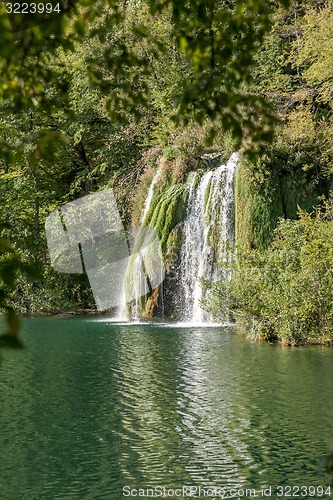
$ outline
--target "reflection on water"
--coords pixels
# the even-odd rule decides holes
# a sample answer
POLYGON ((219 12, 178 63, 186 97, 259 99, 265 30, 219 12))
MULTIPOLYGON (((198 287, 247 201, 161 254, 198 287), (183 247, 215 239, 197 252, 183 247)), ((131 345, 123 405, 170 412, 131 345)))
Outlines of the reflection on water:
POLYGON ((333 350, 326 348, 293 349, 249 342, 235 336, 230 328, 180 328, 173 326, 148 324, 131 326, 92 319, 30 319, 25 321, 24 338, 27 349, 21 352, 5 351, 0 368, 1 453, 0 468, 0 499, 35 499, 94 498, 121 499, 124 485, 145 488, 156 485, 175 488, 185 484, 207 486, 260 488, 266 485, 323 485, 319 461, 332 444, 333 403, 330 386, 333 376, 333 350))

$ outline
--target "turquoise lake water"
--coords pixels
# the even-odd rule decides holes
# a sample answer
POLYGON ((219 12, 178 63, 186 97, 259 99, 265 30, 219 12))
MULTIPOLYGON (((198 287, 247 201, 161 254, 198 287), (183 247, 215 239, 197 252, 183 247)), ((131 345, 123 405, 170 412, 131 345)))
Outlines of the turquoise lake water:
MULTIPOLYGON (((0 499, 111 499, 134 498, 142 490, 150 488, 152 492, 175 490, 175 495, 166 498, 200 498, 188 494, 198 488, 217 495, 208 498, 221 498, 222 487, 231 498, 242 498, 242 489, 254 489, 259 499, 263 488, 272 487, 271 498, 279 498, 279 486, 325 486, 326 480, 321 469, 321 460, 333 445, 333 349, 320 347, 292 348, 248 341, 236 335, 231 327, 200 328, 166 324, 114 324, 104 317, 34 318, 24 320, 22 334, 26 348, 21 351, 2 350, 0 365, 0 406, 1 424, 0 447, 0 499), (184 486, 194 488, 178 494, 184 486)), ((317 493, 301 498, 331 498, 317 493)))

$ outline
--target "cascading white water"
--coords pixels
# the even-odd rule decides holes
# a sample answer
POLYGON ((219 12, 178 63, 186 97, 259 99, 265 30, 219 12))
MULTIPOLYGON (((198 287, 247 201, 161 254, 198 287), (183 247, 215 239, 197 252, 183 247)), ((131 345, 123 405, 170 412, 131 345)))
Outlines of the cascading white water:
POLYGON ((198 292, 199 283, 196 277, 200 267, 204 266, 201 258, 206 239, 204 219, 204 200, 207 187, 214 172, 208 172, 203 177, 196 188, 197 176, 193 174, 189 189, 188 208, 183 230, 184 240, 181 251, 180 276, 180 292, 179 296, 181 301, 181 320, 188 321, 193 319, 194 305, 198 301, 199 291, 198 292))
POLYGON ((160 172, 158 169, 154 176, 150 185, 149 188, 142 213, 140 219, 140 220, 141 225, 144 221, 149 210, 153 197, 154 192, 154 188, 159 178, 160 172))
MULTIPOLYGON (((136 253, 134 262, 130 263, 133 283, 135 283, 135 301, 131 308, 131 315, 133 319, 139 319, 141 315, 142 305, 141 299, 147 293, 143 272, 144 266, 141 253, 136 253)), ((154 193, 154 189, 160 174, 159 169, 155 174, 149 187, 142 213, 140 217, 140 225, 143 224, 151 205, 154 193)), ((118 312, 117 316, 120 320, 124 321, 128 320, 127 303, 126 282, 125 284, 126 278, 125 278, 121 300, 121 304, 118 308, 118 312)), ((134 231, 132 235, 131 247, 134 248, 136 240, 139 234, 139 231, 134 231)))
POLYGON ((181 251, 180 278, 179 296, 181 303, 181 320, 196 323, 210 322, 210 317, 203 309, 201 303, 205 295, 201 280, 205 279, 211 282, 221 279, 229 279, 228 272, 220 271, 217 262, 226 258, 225 248, 226 244, 232 244, 234 239, 234 202, 233 185, 234 173, 238 158, 237 154, 233 154, 226 165, 222 165, 213 171, 208 171, 201 179, 196 188, 196 176, 193 176, 189 191, 189 195, 187 215, 184 224, 184 241, 181 251))

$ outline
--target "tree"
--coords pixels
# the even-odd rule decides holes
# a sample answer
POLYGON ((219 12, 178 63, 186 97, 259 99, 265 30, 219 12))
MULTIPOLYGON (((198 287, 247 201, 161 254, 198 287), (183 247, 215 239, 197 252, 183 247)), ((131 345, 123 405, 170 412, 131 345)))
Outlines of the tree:
MULTIPOLYGON (((47 198, 49 210, 66 201, 69 196, 84 194, 98 185, 106 185, 123 175, 128 175, 128 164, 132 166, 140 144, 161 138, 172 122, 179 125, 192 121, 201 124, 209 117, 211 137, 219 126, 231 132, 237 147, 244 140, 258 146, 272 139, 272 125, 275 120, 269 103, 255 91, 251 72, 257 52, 270 25, 270 18, 278 2, 262 0, 244 1, 162 0, 158 2, 141 0, 102 0, 97 3, 83 0, 62 15, 45 23, 20 31, 17 23, 13 34, 3 2, 0 7, 0 27, 2 34, 0 45, 0 114, 2 133, 0 148, 1 190, 4 202, 2 219, 10 221, 16 218, 11 234, 14 244, 7 248, 28 248, 37 266, 41 267, 45 258, 45 243, 41 228, 45 213, 42 202, 47 198), (109 171, 110 143, 113 147, 114 167, 109 171)), ((12 284, 15 269, 21 266, 15 255, 12 266, 6 268, 12 284)), ((278 4, 288 6, 289 0, 281 0, 278 4)))
MULTIPOLYGON (((269 135, 265 125, 269 125, 272 117, 267 105, 251 86, 252 80, 250 69, 254 62, 254 55, 258 50, 270 25, 270 18, 276 4, 272 1, 256 0, 250 3, 240 0, 234 2, 213 0, 206 2, 198 0, 185 1, 165 0, 158 2, 141 0, 122 2, 114 0, 104 0, 97 4, 89 2, 78 3, 75 8, 61 17, 33 29, 16 33, 14 38, 10 32, 3 5, 0 17, 0 24, 5 34, 0 48, 1 66, 3 72, 2 99, 13 110, 23 106, 51 106, 47 90, 48 83, 52 78, 52 72, 45 62, 60 47, 71 51, 88 36, 92 45, 97 37, 104 44, 100 60, 91 60, 86 72, 98 86, 110 95, 110 111, 116 110, 120 105, 136 113, 138 105, 147 105, 146 92, 147 86, 142 78, 151 68, 151 56, 162 59, 169 49, 171 43, 179 54, 183 53, 187 57, 191 70, 191 78, 182 80, 183 85, 174 89, 174 118, 178 121, 185 121, 192 117, 200 123, 208 116, 221 119, 225 127, 231 130, 239 143, 248 134, 256 141, 269 140, 269 135), (146 9, 153 20, 167 12, 173 28, 170 38, 163 40, 144 24, 131 23, 133 45, 125 44, 120 31, 133 11, 146 9), (138 54, 132 47, 143 40, 151 46, 150 52, 138 54), (133 83, 140 83, 134 94, 127 78, 135 67, 136 77, 133 83), (102 58, 103 70, 99 70, 102 58)), ((291 3, 287 0, 280 0, 280 4, 286 7, 291 3)))

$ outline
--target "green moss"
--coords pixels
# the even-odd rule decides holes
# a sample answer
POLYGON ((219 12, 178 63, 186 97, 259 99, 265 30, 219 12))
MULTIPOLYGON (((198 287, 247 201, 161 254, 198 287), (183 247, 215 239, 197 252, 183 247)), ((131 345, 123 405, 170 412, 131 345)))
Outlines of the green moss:
POLYGON ((164 195, 164 192, 160 193, 158 192, 156 193, 154 192, 153 198, 152 198, 149 209, 144 220, 144 224, 145 226, 149 225, 152 226, 151 222, 155 212, 156 207, 158 206, 160 202, 164 195))
MULTIPOLYGON (((168 255, 169 267, 171 264, 172 256, 175 248, 181 244, 177 238, 181 238, 179 233, 176 238, 176 232, 171 234, 176 225, 182 220, 186 213, 188 193, 188 186, 180 184, 155 196, 145 220, 145 224, 149 219, 149 226, 157 231, 161 244, 163 255, 168 255)), ((136 240, 135 246, 130 258, 126 273, 126 289, 130 289, 133 285, 135 264, 136 255, 142 246, 148 232, 142 227, 136 240)), ((142 299, 142 305, 144 306, 146 300, 142 299)))
POLYGON ((169 206, 170 201, 167 195, 165 196, 166 195, 162 196, 154 211, 152 218, 150 222, 150 226, 156 229, 160 238, 162 240, 164 226, 166 218, 166 216, 169 206))
POLYGON ((279 190, 275 187, 273 183, 269 183, 267 187, 271 189, 271 195, 267 192, 260 193, 253 197, 252 216, 252 246, 258 248, 265 248, 269 243, 280 216, 281 218, 283 216, 282 205, 279 190))
MULTIPOLYGON (((168 254, 168 240, 171 247, 172 238, 169 240, 170 233, 186 214, 188 191, 188 186, 180 184, 155 196, 148 213, 145 222, 149 221, 149 226, 156 230, 160 239, 163 255, 168 254)), ((130 258, 126 274, 126 288, 132 287, 133 278, 133 274, 132 270, 135 269, 135 264, 136 254, 142 246, 147 233, 143 227, 137 238, 135 247, 130 258)), ((169 262, 171 258, 170 249, 169 249, 169 262)))
POLYGON ((207 237, 209 245, 211 246, 214 252, 214 259, 220 258, 219 254, 219 250, 221 246, 221 236, 220 231, 218 226, 211 226, 209 229, 207 237))
POLYGON ((236 244, 238 247, 243 249, 251 247, 251 227, 250 208, 251 204, 249 200, 250 184, 247 173, 242 164, 237 171, 235 183, 235 213, 236 235, 236 244))
POLYGON ((180 221, 185 216, 186 212, 188 192, 187 186, 179 185, 168 190, 164 193, 156 207, 150 222, 150 226, 155 228, 160 238, 163 252, 165 252, 168 238, 171 231, 180 221))
POLYGON ((209 213, 208 214, 205 213, 210 211, 209 210, 209 208, 207 206, 210 198, 211 188, 212 180, 210 179, 205 192, 204 199, 204 210, 205 220, 207 216, 208 215, 208 219, 209 217, 209 213), (207 212, 207 207, 208 208, 208 211, 207 212))
POLYGON ((267 248, 279 218, 297 219, 298 207, 311 212, 318 202, 318 197, 325 193, 325 182, 318 183, 314 172, 305 172, 298 163, 293 163, 292 159, 278 151, 264 164, 259 161, 256 166, 242 162, 236 174, 235 197, 236 223, 236 242, 238 247, 243 249, 250 248, 267 248))
POLYGON ((266 179, 260 185, 256 185, 248 167, 244 165, 240 165, 236 175, 235 194, 236 244, 240 248, 265 248, 269 243, 274 229, 278 221, 279 217, 283 217, 283 208, 279 183, 275 175, 268 175, 266 179))
POLYGON ((188 185, 192 185, 193 182, 193 188, 196 189, 200 183, 201 177, 198 172, 191 172, 187 177, 186 182, 188 185), (193 179, 194 176, 194 181, 193 179))
POLYGON ((167 273, 169 272, 171 267, 175 260, 175 256, 179 254, 183 241, 182 228, 180 224, 179 224, 173 228, 170 233, 167 240, 166 246, 166 250, 164 260, 165 267, 167 273))

